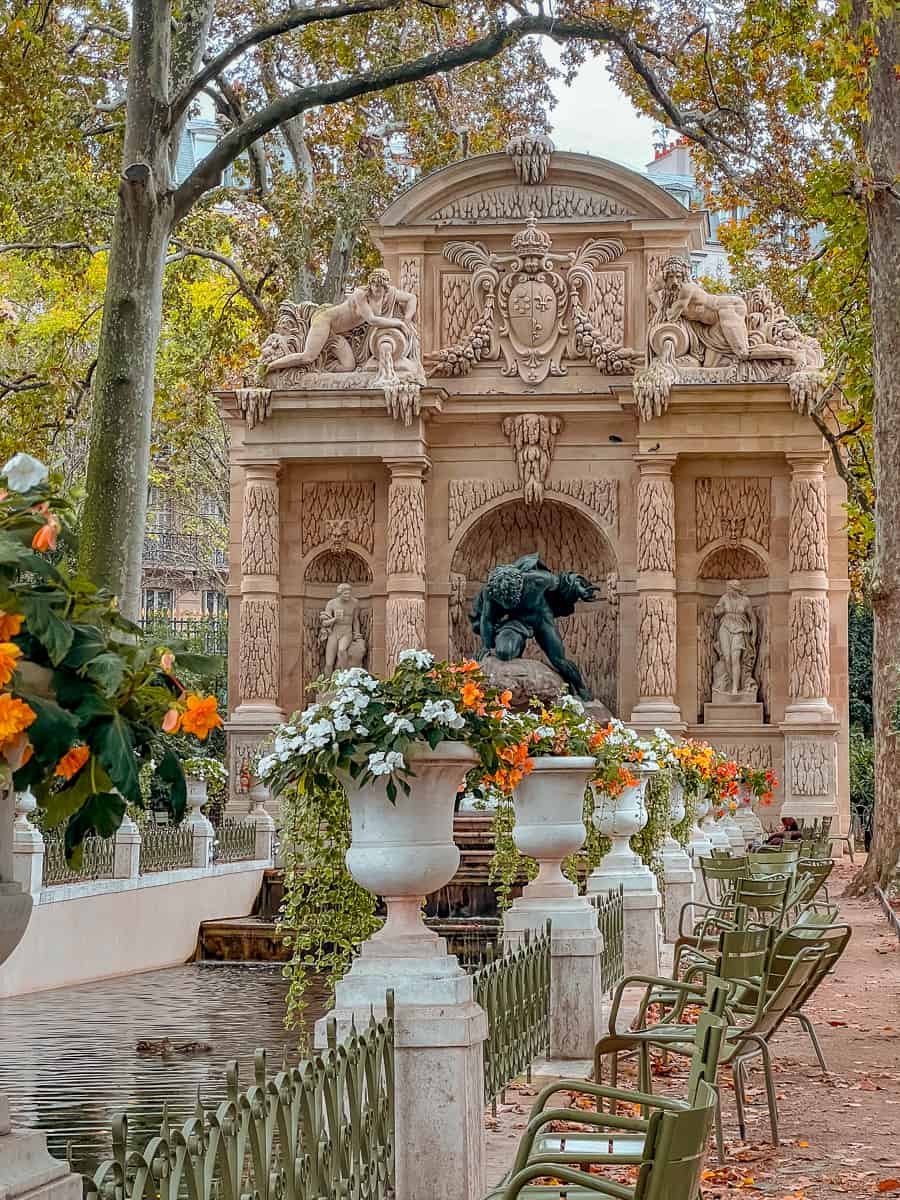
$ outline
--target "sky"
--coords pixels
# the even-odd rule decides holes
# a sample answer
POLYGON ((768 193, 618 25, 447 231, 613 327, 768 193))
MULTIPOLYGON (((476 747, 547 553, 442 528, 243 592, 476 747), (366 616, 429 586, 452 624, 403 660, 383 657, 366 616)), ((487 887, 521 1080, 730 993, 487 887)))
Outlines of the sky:
MULTIPOLYGON (((610 80, 602 58, 587 60, 570 88, 560 84, 557 90, 558 102, 551 114, 553 142, 558 150, 589 153, 616 161, 637 170, 642 170, 653 157, 653 120, 636 112, 628 99, 610 80)), ((559 49, 551 43, 545 46, 545 54, 549 61, 558 61, 559 49)))

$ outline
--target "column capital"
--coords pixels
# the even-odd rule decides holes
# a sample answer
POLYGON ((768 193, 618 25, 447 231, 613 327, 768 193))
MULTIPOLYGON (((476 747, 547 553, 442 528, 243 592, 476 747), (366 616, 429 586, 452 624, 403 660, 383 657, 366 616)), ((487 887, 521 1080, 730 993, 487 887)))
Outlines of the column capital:
POLYGON ((388 458, 383 459, 385 466, 389 469, 392 481, 400 478, 423 479, 431 466, 431 460, 426 456, 420 455, 388 458))
POLYGON ((669 477, 677 461, 678 454, 639 453, 634 456, 634 460, 642 476, 655 475, 669 477))
POLYGON ((819 478, 823 476, 828 457, 827 453, 820 450, 806 451, 786 452, 785 457, 792 469, 792 478, 804 477, 811 478, 819 478))
POLYGON ((261 461, 256 461, 240 464, 244 472, 245 486, 253 483, 268 484, 275 485, 282 466, 282 460, 261 461))

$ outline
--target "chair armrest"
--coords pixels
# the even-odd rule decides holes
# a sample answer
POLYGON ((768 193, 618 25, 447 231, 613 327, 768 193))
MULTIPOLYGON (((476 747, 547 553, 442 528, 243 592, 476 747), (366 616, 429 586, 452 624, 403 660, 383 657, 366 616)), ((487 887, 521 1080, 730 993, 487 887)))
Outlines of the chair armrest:
MULTIPOLYGON (((547 1099, 557 1092, 577 1093, 599 1099, 619 1100, 651 1107, 679 1110, 685 1107, 685 1102, 632 1090, 605 1086, 586 1081, 561 1079, 544 1087, 534 1101, 530 1116, 534 1117, 543 1110, 547 1099)), ((632 1118, 636 1120, 644 1120, 641 1118, 632 1118)))
POLYGON ((610 1196, 618 1200, 633 1200, 634 1193, 633 1189, 613 1182, 609 1180, 559 1164, 553 1165, 552 1170, 548 1170, 548 1164, 533 1163, 516 1173, 509 1181, 502 1193, 494 1191, 493 1195, 499 1200, 515 1200, 523 1188, 535 1179, 551 1175, 574 1187, 581 1187, 605 1196, 610 1196))
MULTIPOLYGON (((613 996, 609 1018, 608 1028, 611 1035, 616 1035, 616 1020, 624 991, 626 987, 633 983, 643 983, 645 987, 645 1000, 646 998, 646 990, 655 986, 695 993, 702 990, 693 985, 687 984, 681 981, 651 976, 633 975, 626 977, 620 981, 613 996)), ((639 1011, 643 1011, 645 1007, 643 1000, 639 1011)))
POLYGON ((530 1118, 520 1140, 513 1166, 510 1173, 510 1179, 526 1167, 531 1153, 535 1136, 546 1124, 557 1121, 568 1121, 590 1125, 599 1129, 614 1129, 645 1134, 648 1123, 643 1119, 620 1116, 611 1113, 565 1108, 553 1108, 543 1110, 530 1118))

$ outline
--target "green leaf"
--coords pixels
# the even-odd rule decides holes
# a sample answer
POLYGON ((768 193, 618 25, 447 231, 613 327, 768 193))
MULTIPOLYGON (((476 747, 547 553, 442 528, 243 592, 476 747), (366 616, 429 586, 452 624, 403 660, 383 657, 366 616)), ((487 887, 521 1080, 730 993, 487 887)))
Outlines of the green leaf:
POLYGON ((111 791, 112 783, 107 773, 95 758, 91 758, 65 788, 48 793, 44 802, 47 827, 53 828, 79 811, 91 796, 111 791))
POLYGON ((88 743, 108 772, 115 787, 130 801, 139 805, 142 801, 138 777, 138 766, 134 751, 134 743, 128 722, 117 711, 112 717, 95 720, 85 733, 88 743))
POLYGON ((21 607, 30 633, 38 639, 46 649, 51 662, 55 667, 60 664, 71 648, 74 638, 74 631, 72 625, 60 619, 53 610, 50 596, 36 592, 21 597, 21 607))
POLYGON ((36 718, 27 731, 35 752, 29 763, 16 774, 17 787, 24 772, 34 764, 38 767, 37 775, 42 775, 46 766, 55 764, 79 738, 79 728, 75 717, 54 701, 16 689, 14 695, 29 705, 36 714, 36 718))
POLYGON ((0 565, 21 567, 26 566, 30 568, 38 556, 31 550, 29 545, 15 537, 7 531, 1 531, 0 536, 0 565))
POLYGON ((125 665, 122 659, 115 653, 106 652, 95 657, 84 667, 84 674, 96 683, 103 695, 109 697, 114 696, 120 687, 124 677, 125 665))
POLYGON ((98 792, 91 795, 86 802, 69 820, 65 834, 66 861, 72 868, 80 867, 83 850, 82 845, 85 837, 95 834, 101 837, 112 837, 120 826, 126 810, 126 803, 122 796, 114 792, 98 792))
POLYGON ((185 776, 181 761, 171 748, 166 748, 157 766, 156 773, 158 779, 169 785, 169 803, 172 814, 176 820, 180 820, 185 813, 187 801, 185 776))
POLYGON ((73 643, 61 665, 77 671, 106 650, 106 640, 104 632, 98 626, 79 623, 73 623, 71 627, 73 631, 73 643))

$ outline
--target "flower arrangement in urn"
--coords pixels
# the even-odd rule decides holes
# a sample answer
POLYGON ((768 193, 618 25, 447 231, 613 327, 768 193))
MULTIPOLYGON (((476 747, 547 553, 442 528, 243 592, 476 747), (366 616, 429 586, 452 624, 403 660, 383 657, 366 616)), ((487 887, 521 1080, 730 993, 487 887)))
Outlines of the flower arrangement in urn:
POLYGON ((760 803, 767 806, 771 804, 775 789, 778 785, 778 778, 772 769, 756 768, 744 763, 738 766, 738 779, 745 789, 744 802, 749 805, 751 801, 751 795, 760 803))
POLYGON ((383 778, 388 799, 395 803, 399 788, 408 794, 414 770, 409 759, 416 746, 435 748, 441 742, 464 742, 476 753, 482 774, 495 777, 507 772, 513 785, 526 768, 527 748, 520 745, 508 712, 509 694, 491 686, 474 660, 456 664, 437 662, 427 650, 407 649, 399 655, 397 669, 383 681, 356 666, 333 674, 321 699, 276 728, 257 763, 257 775, 277 794, 293 787, 312 797, 333 778, 351 779, 358 786, 383 778))
POLYGON ((697 797, 710 784, 715 768, 715 753, 708 743, 694 739, 689 739, 673 745, 672 752, 676 762, 675 771, 688 796, 697 797))
MULTIPOLYGON (((83 839, 90 834, 109 836, 118 828, 129 802, 141 807, 140 766, 155 759, 157 778, 168 786, 170 806, 177 817, 185 811, 186 791, 182 765, 163 735, 182 731, 203 740, 221 721, 214 696, 197 695, 186 688, 175 674, 176 648, 154 646, 145 640, 139 627, 122 617, 115 598, 69 570, 56 549, 75 548, 72 501, 54 485, 44 464, 21 452, 2 467, 7 486, 0 494, 0 755, 17 791, 32 790, 50 827, 66 822, 65 843, 69 861, 77 864, 83 839)), ((217 660, 178 652, 179 670, 202 674, 211 671, 217 660)))
POLYGON ((652 740, 642 738, 632 729, 614 718, 606 726, 598 728, 591 742, 591 750, 595 760, 594 789, 611 796, 618 796, 627 788, 638 784, 641 775, 653 772, 659 769, 657 750, 652 740))

